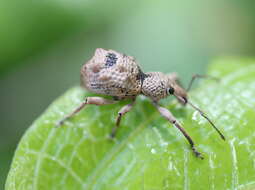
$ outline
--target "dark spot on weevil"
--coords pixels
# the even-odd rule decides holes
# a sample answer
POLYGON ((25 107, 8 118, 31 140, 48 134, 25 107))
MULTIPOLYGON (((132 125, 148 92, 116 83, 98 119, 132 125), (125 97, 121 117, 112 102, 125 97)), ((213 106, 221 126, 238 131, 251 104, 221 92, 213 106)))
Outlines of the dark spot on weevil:
POLYGON ((138 68, 138 73, 136 77, 137 80, 141 80, 141 83, 143 83, 144 79, 148 77, 149 76, 142 72, 142 71, 139 66, 138 68))
POLYGON ((110 67, 116 64, 117 60, 118 59, 114 53, 108 53, 106 56, 106 61, 105 65, 106 67, 110 67))
POLYGON ((131 71, 132 74, 134 72, 134 68, 132 68, 131 71))

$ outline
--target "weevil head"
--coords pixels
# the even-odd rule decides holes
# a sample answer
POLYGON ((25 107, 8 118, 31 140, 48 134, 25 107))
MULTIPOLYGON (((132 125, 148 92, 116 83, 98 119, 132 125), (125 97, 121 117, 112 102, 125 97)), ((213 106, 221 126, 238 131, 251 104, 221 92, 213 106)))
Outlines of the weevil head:
POLYGON ((171 74, 164 74, 160 72, 148 72, 150 73, 145 73, 145 76, 143 82, 142 89, 142 93, 150 98, 154 101, 158 101, 161 99, 165 98, 170 95, 174 95, 181 103, 185 104, 187 99, 187 95, 185 90, 178 84, 177 75, 171 74))
POLYGON ((186 90, 183 88, 181 86, 178 79, 177 75, 174 73, 173 73, 166 75, 167 77, 167 89, 168 95, 174 95, 178 100, 180 102, 183 104, 186 104, 188 99, 186 90))

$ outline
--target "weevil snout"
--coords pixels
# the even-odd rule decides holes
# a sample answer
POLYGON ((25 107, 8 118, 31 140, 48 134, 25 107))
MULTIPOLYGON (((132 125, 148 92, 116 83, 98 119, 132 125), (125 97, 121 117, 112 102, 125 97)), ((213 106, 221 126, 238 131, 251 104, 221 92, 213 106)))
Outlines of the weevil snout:
POLYGON ((171 94, 175 96, 181 104, 186 105, 186 104, 188 101, 187 93, 185 89, 184 89, 179 85, 175 82, 173 83, 171 83, 169 90, 169 94, 171 94))
POLYGON ((187 95, 187 91, 183 88, 182 89, 182 85, 180 83, 178 75, 175 73, 171 73, 166 75, 167 77, 168 84, 169 88, 168 94, 174 95, 178 100, 181 104, 186 105, 188 101, 187 95))

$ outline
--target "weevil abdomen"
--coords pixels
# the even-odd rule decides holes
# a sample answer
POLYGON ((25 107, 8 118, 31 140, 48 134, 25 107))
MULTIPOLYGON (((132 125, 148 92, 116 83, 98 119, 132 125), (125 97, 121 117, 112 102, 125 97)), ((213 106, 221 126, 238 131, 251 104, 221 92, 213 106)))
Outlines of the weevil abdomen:
POLYGON ((95 51, 94 56, 85 64, 83 66, 81 70, 81 83, 87 90, 95 93, 121 97, 138 95, 141 92, 142 76, 143 73, 135 61, 133 57, 124 55, 113 50, 106 50, 99 48, 95 51))

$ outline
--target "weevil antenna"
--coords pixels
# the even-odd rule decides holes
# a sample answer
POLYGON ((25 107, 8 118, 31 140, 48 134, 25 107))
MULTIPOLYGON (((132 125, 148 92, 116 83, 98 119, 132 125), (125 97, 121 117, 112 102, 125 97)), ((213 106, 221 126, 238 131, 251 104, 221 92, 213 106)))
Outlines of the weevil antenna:
POLYGON ((218 133, 223 140, 225 140, 225 137, 224 136, 220 131, 208 117, 209 116, 205 115, 205 113, 200 109, 194 105, 189 101, 187 101, 188 104, 200 113, 200 115, 204 117, 213 127, 218 133))

